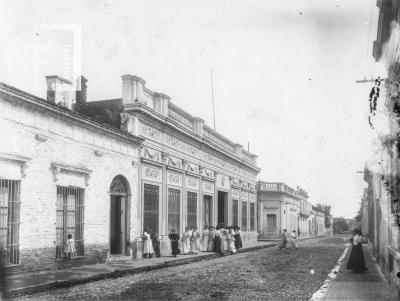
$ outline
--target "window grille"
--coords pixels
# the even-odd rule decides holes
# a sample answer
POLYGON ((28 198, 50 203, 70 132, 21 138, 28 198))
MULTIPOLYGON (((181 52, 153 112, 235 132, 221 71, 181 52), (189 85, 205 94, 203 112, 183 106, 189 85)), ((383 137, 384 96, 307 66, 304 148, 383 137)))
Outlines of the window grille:
POLYGON ((155 185, 148 184, 144 184, 144 214, 143 218, 144 222, 144 230, 148 228, 159 233, 159 187, 155 185))
POLYGON ((232 218, 233 226, 239 226, 238 215, 238 200, 232 200, 232 218))
POLYGON ((0 179, 0 244, 2 260, 6 265, 11 264, 19 264, 19 236, 20 214, 20 181, 3 179, 0 179))
POLYGON ((175 229, 176 233, 180 233, 180 190, 170 188, 171 189, 168 189, 168 230, 175 229))
POLYGON ((277 229, 277 215, 275 214, 267 214, 267 232, 270 233, 276 233, 277 229))
POLYGON ((205 195, 204 198, 204 225, 211 226, 212 226, 212 219, 211 215, 212 211, 212 197, 207 195, 205 195))
POLYGON ((197 227, 197 194, 193 192, 188 192, 187 195, 187 226, 197 227))
POLYGON ((84 238, 83 234, 84 228, 84 189, 70 186, 69 187, 57 186, 56 220, 56 259, 64 259, 65 255, 64 251, 66 244, 68 234, 71 234, 74 241, 76 251, 75 255, 80 256, 84 256, 84 238))
POLYGON ((241 227, 243 231, 247 231, 247 202, 243 201, 242 202, 242 227, 241 227))
POLYGON ((255 229, 255 205, 254 203, 250 203, 250 231, 254 231, 255 229))

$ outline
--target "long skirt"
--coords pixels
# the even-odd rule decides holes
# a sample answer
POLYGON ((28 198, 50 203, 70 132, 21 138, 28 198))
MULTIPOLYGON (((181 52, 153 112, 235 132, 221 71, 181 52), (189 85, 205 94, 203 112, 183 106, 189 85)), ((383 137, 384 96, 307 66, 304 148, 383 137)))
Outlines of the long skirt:
POLYGON ((182 240, 182 254, 189 254, 191 248, 190 239, 185 239, 187 240, 182 240))
POLYGON ((209 238, 210 237, 206 236, 202 238, 201 243, 201 251, 205 251, 204 252, 208 250, 209 238))
POLYGON ((363 253, 362 244, 356 244, 358 245, 353 245, 351 251, 349 259, 347 265, 347 269, 351 269, 357 272, 363 272, 367 269, 365 263, 364 255, 363 253))
POLYGON ((212 238, 209 238, 208 242, 208 246, 207 251, 212 252, 214 251, 214 238, 210 237, 212 238))
POLYGON ((160 241, 158 240, 154 240, 153 239, 152 244, 154 251, 154 253, 156 257, 160 257, 161 256, 160 251, 160 241))
POLYGON ((144 240, 143 249, 143 255, 151 257, 154 252, 152 244, 152 241, 148 239, 146 240, 144 240))
POLYGON ((233 237, 235 237, 235 247, 237 250, 241 248, 242 248, 242 242, 240 234, 237 234, 233 237))
POLYGON ((176 240, 171 240, 171 243, 172 255, 175 256, 181 253, 180 252, 180 251, 178 247, 178 241, 176 240))
POLYGON ((232 253, 236 253, 235 242, 234 240, 230 240, 229 245, 229 251, 232 253))
POLYGON ((221 253, 221 238, 217 236, 215 236, 214 241, 214 252, 219 253, 221 253))

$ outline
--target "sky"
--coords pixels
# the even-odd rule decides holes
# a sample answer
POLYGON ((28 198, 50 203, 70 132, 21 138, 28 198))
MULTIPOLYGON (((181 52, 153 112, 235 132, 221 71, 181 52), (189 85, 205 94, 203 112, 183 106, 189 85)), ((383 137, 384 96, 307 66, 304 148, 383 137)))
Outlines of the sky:
POLYGON ((0 81, 41 97, 46 98, 45 76, 57 74, 71 79, 82 73, 88 80, 88 100, 96 100, 122 97, 122 74, 138 75, 145 80, 149 89, 169 95, 174 103, 193 115, 203 118, 209 126, 213 125, 210 71, 213 71, 216 124, 217 131, 258 155, 259 179, 263 181, 284 182, 293 187, 300 186, 308 192, 312 203, 331 204, 333 216, 355 217, 365 185, 363 177, 364 164, 370 153, 375 153, 374 140, 377 134, 368 125, 368 94, 373 84, 355 84, 356 79, 384 76, 384 67, 372 59, 372 44, 376 37, 377 9, 375 0, 289 0, 285 1, 253 0, 242 1, 232 0, 211 1, 207 0, 125 0, 52 1, 48 0, 14 1, 0 0, 0 58, 0 81))

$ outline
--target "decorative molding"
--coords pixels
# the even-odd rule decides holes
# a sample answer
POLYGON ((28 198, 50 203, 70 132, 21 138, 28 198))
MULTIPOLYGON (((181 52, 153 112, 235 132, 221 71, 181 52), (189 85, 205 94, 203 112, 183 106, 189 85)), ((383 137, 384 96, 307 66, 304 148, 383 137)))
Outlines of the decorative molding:
POLYGON ((203 192, 210 193, 210 194, 214 194, 214 183, 209 181, 202 181, 202 188, 203 192))
POLYGON ((195 190, 199 190, 200 186, 199 182, 200 184, 199 178, 191 176, 186 176, 186 188, 192 189, 195 190))
POLYGON ((42 134, 37 133, 36 135, 35 133, 35 139, 40 142, 46 142, 49 138, 49 137, 42 134))
POLYGON ((149 126, 142 124, 141 123, 140 130, 140 134, 142 134, 142 135, 152 139, 154 140, 161 141, 162 133, 159 131, 149 126))
POLYGON ((142 168, 142 179, 147 180, 153 181, 161 183, 162 179, 161 178, 162 172, 161 168, 149 166, 147 165, 143 165, 142 168))
POLYGON ((53 169, 53 173, 54 181, 57 182, 59 178, 59 174, 63 171, 81 174, 84 175, 85 179, 85 185, 87 186, 89 185, 90 175, 92 171, 84 167, 80 166, 74 166, 57 163, 52 163, 51 165, 53 169))
POLYGON ((166 144, 178 150, 193 156, 198 156, 199 154, 199 150, 196 148, 173 137, 169 135, 165 134, 164 136, 165 136, 164 140, 166 144))
POLYGON ((249 183, 242 181, 241 184, 242 191, 243 190, 249 191, 250 189, 250 187, 249 183))
POLYGON ((167 183, 168 185, 172 185, 182 187, 182 183, 183 183, 182 179, 183 177, 182 173, 175 172, 167 170, 167 183))
POLYGON ((233 187, 240 188, 240 181, 237 179, 231 177, 230 179, 231 181, 231 186, 233 187))
POLYGON ((246 200, 247 202, 249 195, 250 194, 246 191, 242 191, 241 198, 242 200, 246 200))
POLYGON ((221 174, 217 174, 216 177, 216 182, 217 188, 223 189, 225 190, 229 190, 230 186, 230 184, 229 177, 221 174))
POLYGON ((166 164, 169 166, 180 169, 182 169, 182 160, 171 156, 168 156, 167 161, 166 159, 166 164))
POLYGON ((162 153, 159 151, 153 150, 147 147, 143 147, 141 151, 142 158, 146 159, 160 163, 165 163, 166 158, 167 154, 163 153, 162 153))
POLYGON ((256 194, 254 193, 249 193, 249 200, 253 202, 257 201, 256 200, 256 194))
POLYGON ((27 157, 19 155, 6 153, 0 153, 0 160, 12 161, 20 165, 21 171, 21 177, 24 178, 26 177, 27 170, 29 166, 29 161, 32 159, 29 157, 27 157))
POLYGON ((121 130, 132 135, 137 135, 137 120, 135 120, 135 117, 128 113, 123 112, 123 113, 120 114, 121 118, 121 130))
POLYGON ((215 180, 215 174, 213 170, 207 169, 201 166, 200 169, 200 174, 205 178, 206 178, 210 179, 215 180))
POLYGON ((182 162, 182 169, 186 170, 188 172, 195 174, 199 174, 199 166, 196 164, 194 164, 183 159, 182 162))
POLYGON ((240 196, 240 190, 236 188, 232 188, 232 198, 239 198, 240 196))

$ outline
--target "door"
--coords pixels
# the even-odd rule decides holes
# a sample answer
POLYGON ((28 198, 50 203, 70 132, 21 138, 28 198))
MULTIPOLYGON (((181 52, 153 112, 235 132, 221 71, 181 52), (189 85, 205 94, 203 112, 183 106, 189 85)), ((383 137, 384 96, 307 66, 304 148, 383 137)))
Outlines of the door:
POLYGON ((112 195, 111 198, 111 212, 110 216, 111 220, 110 219, 111 231, 111 249, 110 247, 111 254, 120 254, 122 253, 121 242, 121 235, 122 231, 121 222, 121 198, 120 196, 112 195))
POLYGON ((211 211, 212 205, 212 197, 207 195, 205 195, 204 198, 204 225, 211 226, 212 226, 211 221, 212 223, 211 213, 213 212, 211 211))

